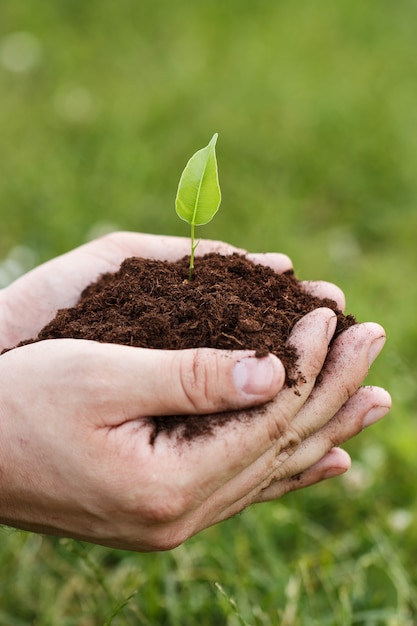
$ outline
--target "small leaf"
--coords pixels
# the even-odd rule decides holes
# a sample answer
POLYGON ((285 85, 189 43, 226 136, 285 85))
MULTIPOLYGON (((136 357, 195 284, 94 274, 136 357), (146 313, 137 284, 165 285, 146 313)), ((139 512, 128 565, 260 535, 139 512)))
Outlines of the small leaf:
POLYGON ((202 225, 208 223, 214 216, 220 206, 221 198, 215 149, 218 134, 216 132, 207 146, 194 154, 187 163, 180 179, 175 203, 177 215, 191 225, 202 225))

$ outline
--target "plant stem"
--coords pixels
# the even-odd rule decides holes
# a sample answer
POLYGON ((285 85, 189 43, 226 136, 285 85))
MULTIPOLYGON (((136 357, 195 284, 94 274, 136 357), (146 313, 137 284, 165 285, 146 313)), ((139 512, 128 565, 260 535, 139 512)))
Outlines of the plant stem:
POLYGON ((192 281, 193 272, 194 268, 194 262, 195 250, 198 244, 198 241, 196 245, 194 242, 195 238, 195 224, 191 223, 191 252, 189 268, 189 281, 192 281))

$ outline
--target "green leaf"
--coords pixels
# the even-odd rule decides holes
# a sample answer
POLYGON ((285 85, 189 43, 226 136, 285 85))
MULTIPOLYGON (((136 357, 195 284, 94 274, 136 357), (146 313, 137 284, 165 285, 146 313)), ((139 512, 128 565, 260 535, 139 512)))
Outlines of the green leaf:
POLYGON ((221 198, 215 149, 218 134, 216 132, 207 146, 194 154, 187 163, 179 182, 175 205, 178 216, 193 226, 206 224, 212 219, 220 206, 221 198))

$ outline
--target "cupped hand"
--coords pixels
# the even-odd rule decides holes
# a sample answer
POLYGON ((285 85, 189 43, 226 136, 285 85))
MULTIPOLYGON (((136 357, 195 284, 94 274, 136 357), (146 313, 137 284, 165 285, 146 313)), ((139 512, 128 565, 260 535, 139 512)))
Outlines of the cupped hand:
POLYGON ((318 309, 300 320, 289 339, 300 355, 299 368, 305 378, 296 391, 284 387, 284 372, 280 361, 273 356, 257 359, 252 353, 209 350, 159 351, 77 340, 51 340, 28 345, 6 353, 0 358, 1 396, 1 423, 0 522, 19 528, 76 538, 114 547, 135 550, 159 550, 172 548, 206 527, 232 516, 252 503, 276 497, 299 486, 309 484, 348 468, 348 458, 341 451, 327 452, 366 426, 366 415, 380 416, 389 409, 389 395, 379 388, 356 392, 366 375, 370 361, 382 346, 384 332, 376 323, 354 326, 337 339, 326 361, 329 343, 335 329, 335 315, 330 309, 318 309), (160 433, 152 445, 152 415, 218 413, 227 410, 241 411, 212 435, 185 442, 176 436, 160 433), (325 361, 325 375, 314 385, 325 361), (249 408, 262 403, 261 409, 249 408))
MULTIPOLYGON (((175 352, 153 351, 70 340, 42 342, 10 352, 0 357, 0 373, 4 382, 0 396, 2 457, 0 520, 11 525, 136 550, 167 549, 202 529, 235 514, 253 502, 265 501, 348 470, 350 457, 337 446, 389 411, 390 396, 379 388, 359 388, 366 374, 366 351, 377 339, 382 342, 383 330, 375 324, 355 326, 337 339, 326 360, 328 341, 334 329, 334 313, 326 309, 313 312, 295 327, 291 340, 302 355, 300 362, 306 381, 297 392, 282 388, 284 375, 280 362, 272 356, 260 360, 247 353, 204 350, 175 352), (212 436, 185 444, 161 433, 151 446, 151 416, 174 414, 200 414, 240 409, 239 416, 212 436), (259 415, 251 407, 269 402, 259 415), (319 385, 314 383, 326 358, 319 385)), ((56 309, 76 304, 82 289, 104 272, 116 271, 123 259, 132 255, 173 261, 189 253, 189 239, 130 233, 113 233, 40 266, 0 292, 0 347, 9 347, 34 335, 55 315, 56 309)), ((337 286, 322 282, 308 282, 304 286, 315 296, 333 298, 343 311, 345 298, 337 286)), ((247 254, 252 260, 282 272, 291 269, 291 262, 285 254, 247 254)), ((225 254, 247 252, 217 241, 201 241, 197 254, 216 251, 225 254)))

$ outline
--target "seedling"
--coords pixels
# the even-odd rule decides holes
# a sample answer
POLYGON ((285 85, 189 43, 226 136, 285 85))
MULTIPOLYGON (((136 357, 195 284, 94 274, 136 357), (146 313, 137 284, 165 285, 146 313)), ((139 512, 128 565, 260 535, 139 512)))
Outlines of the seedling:
POLYGON ((175 205, 178 216, 191 225, 191 249, 189 269, 189 279, 191 282, 193 274, 195 251, 200 241, 195 242, 195 226, 204 225, 211 221, 220 206, 221 198, 215 147, 218 135, 216 132, 206 147, 196 152, 189 160, 182 174, 179 182, 175 205))

